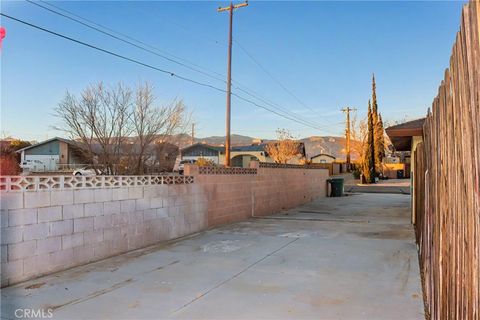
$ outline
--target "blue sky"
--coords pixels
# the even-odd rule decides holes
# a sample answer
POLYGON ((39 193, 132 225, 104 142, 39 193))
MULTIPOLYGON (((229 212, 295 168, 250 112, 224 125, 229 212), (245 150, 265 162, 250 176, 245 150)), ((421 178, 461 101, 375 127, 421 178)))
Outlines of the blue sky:
MULTIPOLYGON (((367 103, 371 93, 371 73, 376 73, 379 108, 386 121, 423 116, 430 105, 447 66, 460 19, 463 2, 265 2, 251 1, 249 6, 235 12, 234 37, 252 56, 290 91, 301 100, 302 105, 267 75, 235 43, 233 51, 233 79, 264 97, 317 124, 321 131, 279 117, 233 97, 232 104, 232 131, 239 134, 269 138, 273 137, 276 128, 288 128, 295 136, 324 135, 342 135, 344 131, 344 116, 339 110, 345 106, 357 107, 359 119, 365 116, 367 103)), ((216 91, 194 85, 90 49, 3 18, 0 24, 8 29, 1 51, 1 132, 26 139, 40 140, 62 134, 51 128, 58 122, 52 112, 67 90, 77 94, 89 84, 101 81, 111 86, 119 82, 133 86, 146 81, 153 83, 160 105, 181 98, 194 113, 198 136, 224 135, 225 95, 216 91)), ((226 2, 92 2, 54 2, 58 6, 195 63, 212 72, 226 74, 228 13, 216 13, 216 8, 226 2)), ((225 84, 113 39, 23 1, 1 1, 1 12, 176 73, 223 88, 225 84)))

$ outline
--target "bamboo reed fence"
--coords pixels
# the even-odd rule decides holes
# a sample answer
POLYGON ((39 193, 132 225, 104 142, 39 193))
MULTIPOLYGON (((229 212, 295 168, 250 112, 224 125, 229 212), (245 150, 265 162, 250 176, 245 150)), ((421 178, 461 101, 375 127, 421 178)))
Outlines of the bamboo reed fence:
POLYGON ((431 109, 428 113, 423 130, 424 142, 418 146, 415 152, 415 171, 414 175, 415 203, 415 225, 421 266, 424 282, 425 308, 431 319, 480 319, 480 159, 480 1, 474 0, 465 5, 462 13, 461 26, 454 45, 449 65, 431 109))

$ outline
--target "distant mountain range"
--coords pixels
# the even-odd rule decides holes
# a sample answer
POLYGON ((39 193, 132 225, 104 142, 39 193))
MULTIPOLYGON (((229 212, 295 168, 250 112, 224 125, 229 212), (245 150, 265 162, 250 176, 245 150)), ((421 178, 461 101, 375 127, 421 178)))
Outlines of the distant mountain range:
MULTIPOLYGON (((311 157, 320 153, 324 153, 332 155, 339 159, 345 159, 345 137, 327 136, 310 136, 299 140, 305 144, 307 157, 311 157)), ((217 146, 224 145, 225 141, 225 136, 209 136, 211 137, 195 138, 195 143, 203 143, 217 146)), ((245 145, 253 144, 254 140, 258 141, 259 139, 248 136, 233 134, 231 137, 232 146, 245 145)), ((188 146, 191 142, 191 136, 185 134, 177 136, 180 146, 188 146)), ((351 157, 353 161, 358 158, 358 154, 352 152, 351 157)), ((267 139, 261 139, 265 142, 272 141, 267 139)))
MULTIPOLYGON (((324 153, 332 155, 339 159, 345 159, 345 137, 329 136, 312 136, 300 139, 305 145, 307 156, 309 158, 320 153, 324 153)), ((246 145, 250 145, 260 140, 266 143, 273 140, 255 138, 248 136, 233 134, 231 137, 232 146, 246 145)), ((225 141, 225 136, 208 136, 210 137, 199 138, 195 138, 193 143, 203 143, 216 146, 224 145, 225 141)), ((181 149, 191 144, 192 142, 191 136, 187 134, 179 134, 174 137, 175 144, 179 145, 181 149)), ((353 161, 358 158, 358 154, 352 151, 351 157, 353 161)), ((11 138, 9 139, 4 139, 6 142, 15 138, 11 138)))

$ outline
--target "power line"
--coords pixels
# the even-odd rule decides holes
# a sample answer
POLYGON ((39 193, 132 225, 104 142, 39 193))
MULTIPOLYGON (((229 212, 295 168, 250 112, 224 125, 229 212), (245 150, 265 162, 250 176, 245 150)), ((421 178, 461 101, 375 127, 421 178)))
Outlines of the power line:
MULTIPOLYGON (((226 90, 217 87, 213 85, 195 80, 155 66, 142 62, 114 52, 82 41, 59 33, 22 20, 0 12, 0 15, 7 18, 28 26, 45 32, 50 34, 73 42, 84 46, 119 58, 142 66, 154 70, 191 83, 210 88, 219 92, 226 93, 226 90)), ((232 95, 241 100, 248 103, 268 111, 284 118, 314 129, 321 130, 321 127, 313 126, 286 115, 282 114, 262 105, 259 104, 251 100, 232 92, 232 95)))
MULTIPOLYGON (((283 113, 288 115, 288 116, 293 118, 294 119, 288 118, 290 119, 298 123, 300 123, 312 128, 320 129, 324 127, 321 126, 319 128, 319 126, 311 121, 304 120, 294 114, 289 113, 286 109, 280 106, 275 108, 275 104, 273 104, 262 98, 256 97, 258 96, 253 95, 247 91, 237 87, 237 89, 254 98, 263 102, 273 108, 282 111, 283 113)), ((277 114, 279 113, 261 106, 255 102, 248 99, 240 96, 234 92, 232 92, 232 95, 240 99, 256 106, 277 114)))
POLYGON ((117 31, 113 29, 81 16, 60 7, 49 2, 46 2, 42 0, 38 0, 41 2, 80 19, 96 26, 104 29, 113 33, 140 44, 146 47, 162 53, 184 62, 185 64, 189 64, 197 68, 209 71, 221 77, 222 78, 214 78, 217 80, 224 82, 223 77, 224 79, 225 75, 221 73, 217 72, 213 70, 209 70, 193 62, 186 59, 180 57, 165 50, 152 45, 121 32, 117 31))
MULTIPOLYGON (((245 93, 252 97, 277 108, 281 109, 285 112, 290 112, 289 110, 272 101, 267 99, 257 92, 237 81, 232 77, 232 87, 245 93)), ((175 25, 183 29, 190 34, 194 35, 194 37, 198 37, 198 35, 193 33, 191 29, 164 15, 163 19, 167 19, 170 23, 175 25)), ((201 35, 201 37, 218 45, 221 45, 226 47, 229 45, 207 35, 201 35)), ((234 39, 232 40, 240 46, 242 46, 234 39)), ((226 76, 222 74, 216 73, 223 77, 226 76)), ((246 52, 246 50, 242 47, 240 48, 246 52)), ((311 111, 315 111, 311 109, 311 111)), ((41 1, 43 0, 38 0, 41 1)), ((303 120, 306 121, 308 120, 303 120)))
MULTIPOLYGON (((206 69, 185 59, 179 57, 127 35, 95 22, 80 16, 70 11, 61 8, 53 4, 45 2, 41 0, 40 1, 61 11, 78 18, 79 19, 74 18, 62 13, 44 6, 36 2, 30 0, 26 0, 27 2, 50 12, 58 15, 80 24, 86 27, 120 41, 131 45, 137 48, 160 57, 167 60, 204 75, 216 80, 226 83, 225 80, 198 69, 197 68, 206 69), (167 54, 195 66, 196 68, 187 65, 187 64, 180 62, 144 47, 145 46, 151 48, 154 50, 167 54), (115 34, 119 35, 130 40, 123 39, 115 35, 115 34), (93 26, 79 20, 80 19, 94 25, 93 26), (101 28, 110 31, 110 33, 100 29, 101 28), (142 46, 136 44, 131 41, 140 43, 142 46)), ((234 88, 258 100, 263 102, 276 109, 280 109, 284 113, 304 123, 307 123, 312 126, 316 126, 316 124, 312 121, 304 119, 298 115, 290 111, 286 108, 267 100, 257 93, 236 81, 237 85, 233 85, 234 88), (242 89, 244 87, 249 90, 242 89), (250 90, 253 94, 249 92, 250 90)), ((210 71, 212 72, 224 77, 225 76, 214 71, 210 71)))
MULTIPOLYGON (((234 38, 233 40, 247 56, 265 72, 276 82, 298 101, 301 104, 308 109, 313 112, 318 112, 306 105, 292 92, 287 88, 269 72, 266 68, 262 66, 258 60, 254 58, 252 54, 247 51, 245 47, 244 47, 234 38)), ((233 86, 233 87, 251 96, 264 102, 269 100, 264 98, 260 99, 257 97, 262 96, 250 88, 240 83, 233 78, 232 79, 232 84, 236 83, 241 86, 233 86), (243 87, 254 93, 254 95, 252 95, 239 87, 243 87)), ((198 34, 193 34, 192 29, 181 24, 174 20, 169 18, 167 15, 162 18, 169 20, 171 24, 173 24, 183 29, 198 38, 198 34)), ((203 38, 208 40, 216 44, 219 44, 223 46, 228 46, 228 44, 222 42, 209 36, 202 35, 203 38)), ((279 106, 279 105, 270 101, 269 104, 279 106)), ((218 73, 216 73, 223 77, 226 76, 218 73)), ((284 108, 283 106, 279 108, 284 108)), ((44 1, 40 0, 38 1, 44 1)))
POLYGON ((301 119, 301 121, 312 124, 312 125, 316 125, 313 121, 307 120, 305 120, 299 116, 298 116, 294 113, 289 111, 286 107, 284 107, 265 98, 264 98, 260 95, 254 91, 250 90, 245 90, 240 87, 236 86, 234 86, 234 88, 266 104, 276 109, 278 109, 284 112, 285 113, 295 115, 296 118, 301 119), (253 93, 253 94, 249 92, 250 91, 254 92, 253 93))
POLYGON ((64 10, 50 3, 45 3, 60 10, 67 12, 71 15, 77 16, 79 18, 89 22, 91 24, 97 25, 98 27, 93 26, 83 22, 78 19, 74 18, 62 13, 42 5, 34 1, 28 0, 24 0, 31 4, 39 7, 50 12, 80 24, 86 27, 101 33, 122 42, 126 43, 135 47, 141 50, 145 51, 191 70, 197 72, 214 79, 220 81, 224 82, 224 80, 220 78, 214 76, 197 68, 203 68, 193 63, 186 60, 189 64, 197 66, 195 68, 190 66, 185 63, 180 62, 174 59, 170 58, 163 54, 159 54, 158 52, 162 52, 169 55, 174 57, 180 60, 185 60, 181 58, 158 48, 149 45, 143 42, 104 26, 76 15, 66 10, 64 10), (133 41, 126 40, 112 33, 118 34, 125 38, 132 40, 133 41), (103 28, 112 32, 107 32, 99 28, 103 28), (141 43, 143 46, 138 45, 133 42, 141 43), (146 46, 152 48, 153 50, 144 47, 146 46))
POLYGON ((235 39, 233 40, 246 55, 265 73, 275 82, 285 91, 290 95, 299 103, 307 109, 315 113, 317 112, 302 101, 298 97, 281 82, 275 77, 251 54, 236 40, 235 39))
MULTIPOLYGON (((272 130, 270 129, 236 129, 232 131, 250 132, 248 131, 259 132, 272 132, 272 130)), ((343 125, 346 123, 342 122, 339 122, 320 127, 323 130, 328 132, 328 130, 324 130, 324 128, 335 127, 339 125, 343 125)), ((298 129, 293 129, 290 131, 298 132, 303 131, 308 129, 304 128, 296 128, 298 129)))
MULTIPOLYGON (((234 38, 233 40, 246 55, 266 73, 278 84, 301 104, 306 108, 312 112, 317 113, 317 111, 311 108, 300 100, 293 92, 286 87, 269 72, 266 68, 262 66, 260 62, 250 53, 234 38)), ((236 86, 232 86, 235 88, 249 95, 266 103, 267 99, 263 98, 258 98, 262 96, 250 88, 249 88, 239 83, 232 78, 232 83, 237 83, 242 87, 236 86), (254 93, 254 95, 252 95, 245 90, 240 88, 243 87, 254 93)), ((167 17, 164 18, 168 19, 173 24, 183 29, 192 33, 190 29, 182 25, 177 22, 172 20, 167 17)), ((213 38, 209 37, 203 35, 204 38, 217 44, 220 44, 224 46, 228 46, 228 44, 223 43, 213 38)), ((279 106, 279 105, 270 101, 268 104, 273 105, 279 106)), ((283 107, 279 107, 282 109, 283 107)))
MULTIPOLYGON (((169 17, 164 15, 163 17, 162 15, 162 19, 169 20, 170 23, 182 29, 187 33, 189 33, 195 38, 199 38, 198 31, 199 30, 195 30, 195 35, 192 31, 192 28, 188 27, 169 17)), ((208 35, 202 34, 201 33, 200 37, 203 38, 208 41, 217 44, 215 45, 220 45, 224 47, 228 47, 228 44, 223 42, 208 35)))
POLYGON ((298 123, 300 123, 306 126, 310 127, 314 129, 321 130, 322 128, 323 127, 312 126, 305 123, 300 122, 294 119, 287 116, 281 114, 277 112, 259 104, 249 99, 243 97, 237 94, 232 92, 232 96, 234 96, 242 100, 258 107, 266 110, 283 117, 298 123))

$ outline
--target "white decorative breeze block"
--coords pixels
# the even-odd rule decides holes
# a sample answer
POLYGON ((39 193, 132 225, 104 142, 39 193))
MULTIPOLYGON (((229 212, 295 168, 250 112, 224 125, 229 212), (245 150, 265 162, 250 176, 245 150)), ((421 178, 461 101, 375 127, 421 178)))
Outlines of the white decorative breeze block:
MULTIPOLYGON (((193 176, 163 175, 126 176, 70 176, 0 176, 0 191, 12 192, 13 191, 37 191, 46 190, 50 191, 55 190, 81 189, 104 188, 135 187, 161 185, 164 184, 189 184, 194 182, 193 176)), ((109 201, 107 194, 99 195, 98 201, 106 201, 99 198, 106 197, 109 201)))

